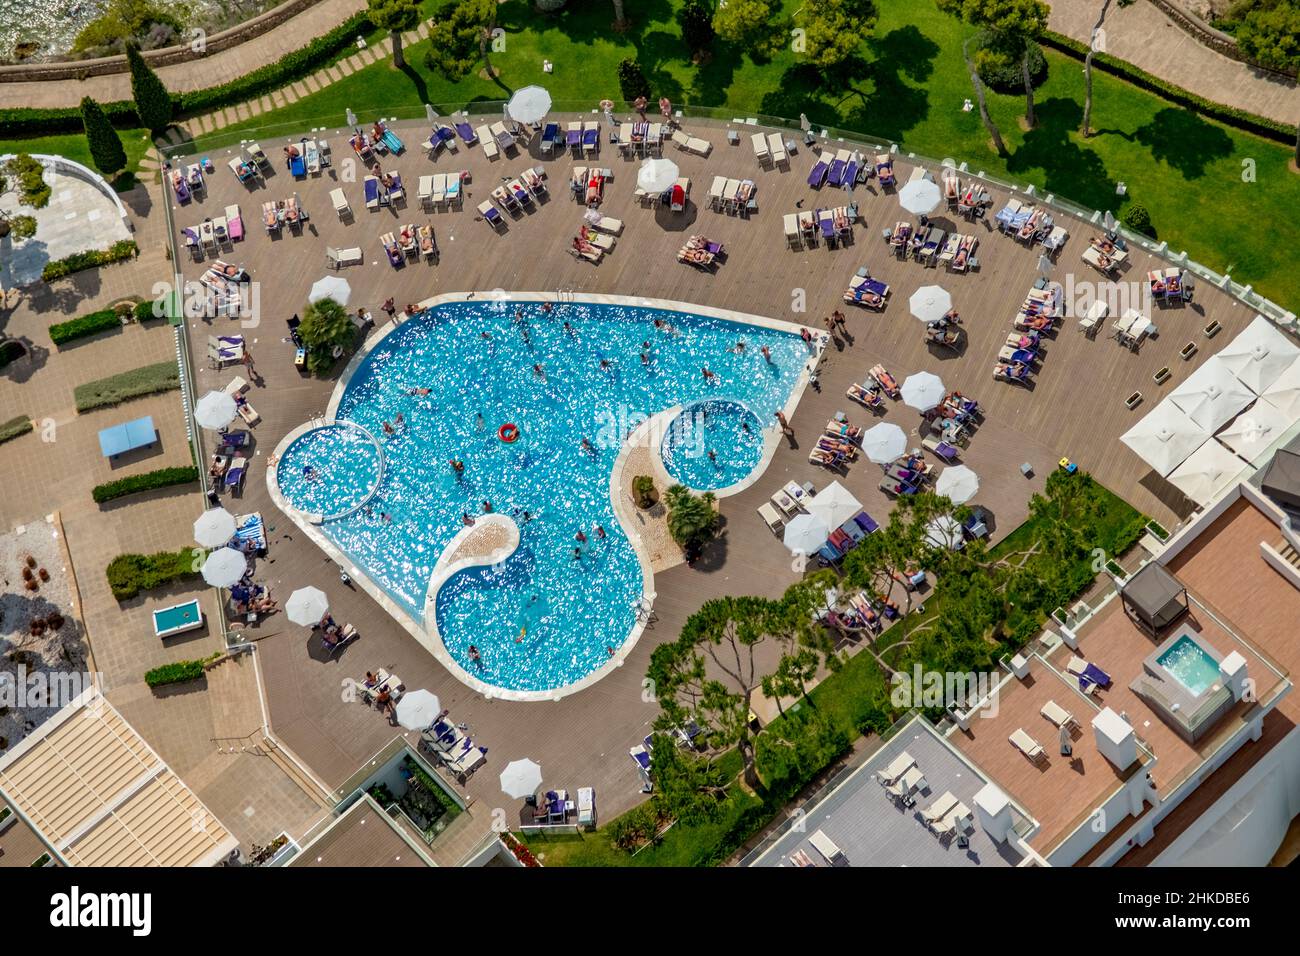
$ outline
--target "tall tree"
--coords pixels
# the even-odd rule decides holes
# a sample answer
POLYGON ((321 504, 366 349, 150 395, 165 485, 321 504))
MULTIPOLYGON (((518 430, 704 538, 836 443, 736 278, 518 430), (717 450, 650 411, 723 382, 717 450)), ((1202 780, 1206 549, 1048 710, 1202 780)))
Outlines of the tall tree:
POLYGON ((716 820, 725 799, 727 782, 724 774, 711 757, 703 756, 679 746, 676 738, 666 733, 655 733, 652 742, 650 772, 654 787, 652 803, 662 817, 670 818, 687 825, 698 825, 716 820))
POLYGON ((805 5, 796 16, 796 21, 801 23, 805 31, 805 54, 811 63, 821 69, 830 69, 840 65, 857 52, 866 36, 874 26, 877 18, 877 11, 872 0, 821 0, 816 3, 805 5))
POLYGON ((749 718, 753 693, 760 688, 762 679, 755 654, 770 642, 783 642, 784 625, 779 619, 781 613, 778 603, 755 597, 727 597, 708 601, 685 622, 677 640, 654 648, 647 673, 662 711, 654 727, 668 732, 693 720, 701 727, 704 741, 715 752, 735 747, 742 758, 743 778, 751 788, 759 785, 755 764, 754 740, 749 718))
POLYGON ((712 19, 713 13, 708 0, 686 0, 678 13, 677 18, 683 40, 692 57, 698 57, 707 51, 712 45, 715 35, 712 19))
POLYGON ((713 27, 718 37, 743 49, 767 51, 773 43, 773 25, 779 13, 779 6, 774 10, 770 0, 729 0, 725 5, 720 4, 714 14, 713 27))
POLYGON ((938 0, 938 6, 943 11, 957 16, 966 22, 984 29, 998 46, 1014 51, 1019 55, 1026 97, 1026 123, 1031 128, 1036 124, 1032 75, 1032 54, 1046 28, 1050 10, 1041 0, 938 0))
POLYGON ((81 110, 83 127, 94 166, 103 174, 110 177, 125 168, 127 164, 127 157, 119 135, 98 103, 88 95, 81 102, 81 110))
POLYGON ((400 70, 405 66, 402 43, 402 34, 413 29, 419 24, 421 17, 421 9, 419 0, 368 0, 368 11, 370 19, 377 27, 389 31, 393 49, 393 65, 400 70))
POLYGON ((808 694, 808 683, 816 677, 819 661, 818 655, 809 648, 798 648, 792 652, 783 654, 775 670, 761 679, 761 687, 765 696, 777 702, 779 710, 784 714, 784 709, 780 699, 799 696, 810 706, 815 706, 808 694))
POLYGON ((130 71, 132 94, 141 123, 155 136, 166 129, 174 116, 174 103, 169 92, 155 72, 149 67, 134 44, 129 42, 125 50, 130 71))
POLYGON ((481 58, 489 79, 495 75, 490 60, 490 49, 496 27, 497 0, 460 0, 446 17, 434 23, 430 35, 430 48, 425 55, 426 65, 441 72, 453 81, 465 78, 481 58))
POLYGON ((1105 42, 1104 24, 1112 4, 1117 3, 1120 8, 1130 6, 1135 0, 1103 0, 1098 16, 1090 35, 1089 51, 1085 59, 1085 101, 1082 124, 1082 134, 1085 138, 1092 135, 1090 124, 1093 99, 1092 64, 1096 52, 1104 52, 1105 42))
POLYGON ((721 519, 714 507, 716 498, 712 491, 697 495, 681 484, 676 484, 666 489, 665 500, 668 508, 667 527, 671 537, 689 556, 699 552, 716 534, 721 519))

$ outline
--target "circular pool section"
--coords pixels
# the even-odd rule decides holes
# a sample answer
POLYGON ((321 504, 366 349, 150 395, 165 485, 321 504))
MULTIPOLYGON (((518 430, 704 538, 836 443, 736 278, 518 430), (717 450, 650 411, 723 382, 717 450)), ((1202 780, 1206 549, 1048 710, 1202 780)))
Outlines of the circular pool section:
POLYGON ((764 447, 762 424, 758 416, 743 403, 730 400, 709 400, 690 405, 681 411, 668 425, 661 444, 661 457, 669 476, 689 488, 700 491, 711 491, 737 484, 750 474, 761 461, 764 447))
POLYGON ((280 490, 290 505, 304 513, 326 519, 342 517, 361 507, 374 494, 383 476, 383 455, 375 440, 367 430, 349 422, 334 422, 305 432, 292 442, 278 460, 276 475, 280 490))

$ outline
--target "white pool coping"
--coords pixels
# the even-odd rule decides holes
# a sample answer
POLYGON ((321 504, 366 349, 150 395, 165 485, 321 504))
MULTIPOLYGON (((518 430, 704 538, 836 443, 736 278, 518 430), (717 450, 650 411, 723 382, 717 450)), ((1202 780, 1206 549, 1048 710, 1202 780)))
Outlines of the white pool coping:
MULTIPOLYGON (((325 415, 294 428, 278 444, 267 468, 267 484, 273 503, 460 682, 487 698, 524 702, 549 700, 557 701, 592 686, 624 663, 644 631, 647 615, 638 613, 630 633, 606 663, 574 682, 546 690, 536 691, 503 688, 477 679, 452 658, 436 629, 436 593, 458 570, 506 560, 518 546, 518 527, 510 517, 493 513, 476 518, 476 527, 490 520, 505 521, 514 534, 507 553, 452 562, 446 561, 474 528, 467 527, 453 537, 436 562, 426 597, 423 621, 418 621, 322 532, 323 520, 334 520, 345 515, 325 519, 302 512, 290 505, 279 490, 275 471, 280 457, 293 441, 308 431, 338 422, 364 429, 358 423, 336 419, 338 407, 356 369, 401 324, 395 321, 378 330, 350 359, 331 394, 325 415)), ((570 301, 555 302, 555 293, 490 291, 440 294, 417 303, 421 310, 470 301, 509 302, 552 302, 557 312, 569 305, 612 305, 678 312, 798 334, 803 325, 732 310, 655 298, 584 293, 570 301)), ((610 493, 615 515, 633 548, 642 571, 643 599, 652 604, 656 596, 649 554, 634 526, 628 519, 618 490, 631 442, 627 442, 616 459, 611 474, 610 493)), ((823 354, 830 336, 814 332, 815 344, 790 393, 782 412, 789 421, 823 354)), ((771 462, 781 435, 779 427, 765 430, 764 452, 759 462, 743 480, 713 493, 718 497, 740 493, 758 480, 771 462)), ((686 406, 680 405, 649 417, 633 433, 633 437, 666 415, 679 413, 686 406)), ((657 446, 652 456, 661 470, 663 466, 657 446)))

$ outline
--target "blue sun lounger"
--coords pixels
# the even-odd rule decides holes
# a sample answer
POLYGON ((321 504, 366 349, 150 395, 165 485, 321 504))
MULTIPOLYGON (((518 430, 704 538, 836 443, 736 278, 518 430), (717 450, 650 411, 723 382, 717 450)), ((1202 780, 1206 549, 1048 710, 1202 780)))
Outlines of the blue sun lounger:
POLYGON ((306 176, 306 163, 305 158, 301 151, 290 157, 290 169, 291 175, 295 178, 302 178, 306 176))
POLYGON ((581 146, 582 140, 582 130, 570 129, 566 131, 566 144, 568 148, 577 149, 581 146))
POLYGON ((385 129, 382 138, 383 142, 392 154, 399 154, 404 151, 404 142, 390 129, 385 129))
POLYGON ((599 124, 596 124, 594 128, 584 129, 582 133, 582 141, 584 149, 599 146, 600 128, 599 124))
POLYGON ((102 454, 110 459, 129 451, 154 444, 158 435, 151 415, 100 430, 98 436, 102 454))
POLYGON ((380 198, 380 182, 377 178, 368 176, 364 181, 365 200, 367 207, 372 208, 378 205, 380 198))
POLYGON ((871 516, 864 511, 856 515, 853 520, 862 530, 869 534, 879 530, 879 525, 871 516))
POLYGON ((468 122, 458 122, 454 124, 456 132, 467 147, 477 143, 477 138, 471 126, 468 122))
POLYGON ((859 169, 859 165, 855 160, 850 160, 845 167, 842 183, 846 186, 852 186, 856 181, 859 169))
POLYGON ((544 129, 540 142, 541 150, 548 153, 552 151, 556 143, 560 137, 560 131, 558 123, 547 123, 544 129))
POLYGON ((434 129, 434 137, 444 144, 451 144, 455 138, 455 133, 448 127, 440 125, 434 129))
POLYGON ((807 179, 808 185, 814 188, 820 188, 826 180, 827 174, 830 168, 826 162, 822 160, 818 160, 813 166, 807 179))
POLYGON ((844 176, 847 164, 843 160, 835 159, 830 165, 828 181, 829 185, 837 187, 842 186, 844 181, 844 176))

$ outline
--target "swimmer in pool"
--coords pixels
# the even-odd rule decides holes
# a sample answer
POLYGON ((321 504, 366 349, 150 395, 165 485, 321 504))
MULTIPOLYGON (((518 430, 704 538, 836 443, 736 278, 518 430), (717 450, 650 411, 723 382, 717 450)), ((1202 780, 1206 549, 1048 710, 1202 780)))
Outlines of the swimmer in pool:
POLYGON ((418 387, 416 388, 412 388, 408 390, 408 395, 415 396, 426 396, 430 394, 431 389, 427 387, 418 387))
POLYGON ((382 429, 385 435, 395 435, 395 429, 391 423, 385 420, 382 424, 382 429))
POLYGON ((575 333, 569 322, 565 320, 563 327, 565 333, 574 338, 575 333))
POLYGON ((485 426, 484 418, 481 412, 476 414, 475 426, 477 431, 482 431, 485 426))
POLYGON ((550 302, 544 302, 542 306, 542 311, 546 313, 550 313, 553 307, 550 302))
POLYGON ((710 449, 707 454, 711 462, 716 465, 717 461, 717 456, 714 450, 710 449))
POLYGON ((580 448, 584 451, 590 453, 594 453, 594 449, 590 441, 585 437, 583 437, 580 444, 580 448))
POLYGON ((760 351, 765 361, 771 364, 772 360, 771 354, 769 348, 765 345, 761 347, 760 351))
POLYGON ((538 378, 545 380, 545 372, 543 366, 539 363, 535 363, 533 366, 533 371, 538 378))
POLYGON ((599 524, 594 528, 598 538, 604 540, 607 536, 607 535, 603 527, 599 524))
POLYGON ((480 653, 475 645, 470 645, 468 649, 468 655, 471 661, 481 668, 483 665, 480 653))
POLYGON ((584 532, 580 530, 575 534, 575 540, 583 544, 587 543, 587 538, 584 532))
POLYGON ((492 504, 490 500, 484 500, 482 503, 482 509, 484 512, 489 514, 493 512, 493 508, 492 504))

